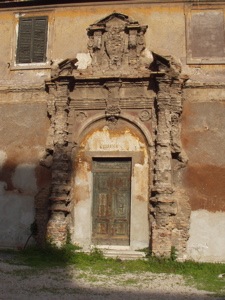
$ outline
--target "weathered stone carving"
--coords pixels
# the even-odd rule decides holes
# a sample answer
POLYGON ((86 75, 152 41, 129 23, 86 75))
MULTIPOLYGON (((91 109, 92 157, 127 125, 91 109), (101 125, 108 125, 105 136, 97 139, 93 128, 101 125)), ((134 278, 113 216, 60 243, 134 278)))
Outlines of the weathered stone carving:
POLYGON ((72 73, 74 69, 76 69, 77 58, 73 58, 75 59, 66 59, 63 61, 59 63, 57 67, 52 69, 51 74, 51 78, 52 80, 56 80, 59 76, 70 76, 72 73))
POLYGON ((87 119, 87 114, 84 112, 82 111, 76 114, 77 121, 78 120, 80 122, 85 121, 83 120, 87 119))
POLYGON ((88 29, 88 35, 89 37, 88 48, 92 57, 92 67, 96 70, 103 72, 106 72, 110 70, 116 71, 120 70, 125 74, 130 68, 137 69, 140 67, 140 56, 145 47, 144 35, 148 26, 142 26, 137 22, 122 14, 114 13, 92 25, 88 29))
POLYGON ((169 58, 162 58, 157 55, 157 64, 159 70, 164 70, 164 75, 157 78, 158 86, 158 91, 156 99, 157 109, 157 126, 155 162, 155 175, 151 200, 152 206, 151 214, 153 215, 152 224, 152 250, 155 255, 159 255, 168 256, 173 245, 179 252, 180 257, 185 254, 186 246, 186 242, 188 238, 188 233, 190 213, 190 207, 187 196, 174 182, 174 172, 176 172, 172 163, 173 158, 176 160, 179 167, 183 167, 187 164, 187 159, 182 147, 180 137, 180 116, 182 112, 182 86, 183 82, 180 77, 181 68, 177 63, 175 64, 173 59, 169 58), (178 226, 178 224, 185 224, 185 226, 178 226), (180 212, 184 209, 185 213, 180 212))
POLYGON ((108 121, 115 124, 116 123, 121 111, 120 108, 120 98, 119 91, 121 87, 121 82, 108 82, 104 85, 108 92, 108 97, 106 100, 106 108, 105 112, 107 121, 108 121))
POLYGON ((110 105, 112 106, 107 106, 106 113, 106 119, 110 122, 114 123, 115 124, 118 119, 119 115, 121 111, 119 107, 118 106, 110 105))
POLYGON ((70 204, 71 176, 71 158, 74 145, 71 136, 75 135, 79 141, 78 133, 84 121, 89 124, 94 123, 95 116, 105 118, 108 123, 115 125, 118 119, 125 117, 135 124, 143 122, 147 133, 152 136, 153 144, 149 145, 151 154, 150 179, 149 185, 151 190, 150 206, 151 250, 157 255, 170 256, 171 247, 175 246, 179 251, 181 255, 185 252, 186 242, 188 238, 188 232, 190 209, 187 197, 174 180, 174 174, 187 163, 187 158, 182 148, 180 136, 180 119, 183 105, 182 90, 184 79, 181 75, 181 66, 171 57, 163 57, 153 53, 153 60, 151 64, 142 57, 145 47, 144 34, 148 26, 142 26, 125 15, 114 13, 92 25, 88 29, 89 42, 88 47, 92 57, 92 73, 89 69, 80 76, 74 69, 75 60, 65 60, 59 67, 58 72, 47 85, 49 94, 48 103, 48 114, 51 121, 51 126, 46 147, 46 153, 41 163, 46 166, 52 168, 52 181, 49 200, 50 218, 48 222, 47 233, 48 238, 58 245, 62 245, 66 239, 71 208, 70 204), (77 87, 74 91, 74 82, 77 87))
POLYGON ((151 118, 151 113, 147 110, 143 110, 139 113, 139 117, 142 122, 145 122, 150 120, 151 118))

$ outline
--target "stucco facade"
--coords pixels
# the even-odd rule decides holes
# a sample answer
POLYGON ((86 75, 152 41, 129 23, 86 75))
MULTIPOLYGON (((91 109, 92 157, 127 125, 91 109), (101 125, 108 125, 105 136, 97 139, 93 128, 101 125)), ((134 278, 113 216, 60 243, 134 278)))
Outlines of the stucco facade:
POLYGON ((225 1, 164 1, 136 1, 94 2, 40 5, 28 1, 21 3, 2 3, 0 10, 0 29, 2 41, 0 49, 0 121, 0 247, 23 247, 30 233, 30 226, 35 220, 38 226, 37 243, 42 243, 47 239, 59 245, 63 244, 69 234, 73 243, 79 244, 86 250, 94 245, 131 250, 136 250, 149 247, 155 255, 169 255, 172 247, 176 247, 180 259, 192 259, 206 261, 225 261, 225 221, 225 155, 225 94, 224 77, 225 73, 224 30, 223 24, 225 1), (18 26, 20 18, 31 18, 40 16, 48 17, 48 30, 46 54, 46 61, 41 63, 16 63, 18 26), (111 188, 113 173, 118 179, 118 190, 111 188), (99 178, 109 178, 104 188, 99 178))

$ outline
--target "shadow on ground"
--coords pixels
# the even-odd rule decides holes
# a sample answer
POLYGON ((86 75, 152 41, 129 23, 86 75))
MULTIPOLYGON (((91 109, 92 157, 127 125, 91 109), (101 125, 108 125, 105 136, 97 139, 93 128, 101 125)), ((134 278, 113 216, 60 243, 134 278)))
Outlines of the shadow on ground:
POLYGON ((15 257, 8 254, 0 254, 0 300, 26 300, 30 299, 35 300, 70 300, 74 299, 79 300, 115 300, 119 299, 126 300, 165 300, 176 299, 183 300, 187 299, 192 300, 210 300, 215 299, 220 300, 225 299, 210 295, 207 292, 199 291, 191 287, 185 286, 182 276, 161 274, 154 274, 149 272, 137 274, 127 274, 113 275, 93 274, 89 270, 84 271, 78 270, 73 266, 41 269, 18 264, 14 259, 15 257))

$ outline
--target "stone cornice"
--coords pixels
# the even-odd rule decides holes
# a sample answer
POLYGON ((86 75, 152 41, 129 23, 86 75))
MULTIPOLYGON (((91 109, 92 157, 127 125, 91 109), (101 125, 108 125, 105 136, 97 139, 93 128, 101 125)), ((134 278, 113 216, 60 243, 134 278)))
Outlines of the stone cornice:
POLYGON ((0 8, 14 8, 12 9, 19 8, 26 8, 38 7, 40 10, 40 7, 46 8, 49 7, 56 7, 77 6, 81 6, 108 5, 115 4, 115 1, 117 5, 124 4, 155 4, 159 3, 164 4, 180 4, 178 3, 183 4, 181 3, 188 4, 197 4, 195 5, 204 4, 211 4, 209 5, 216 4, 225 3, 225 1, 223 0, 216 0, 212 1, 206 0, 154 0, 147 1, 149 0, 112 0, 104 1, 96 0, 98 1, 92 0, 84 0, 76 1, 76 3, 75 4, 73 0, 62 1, 64 0, 59 1, 55 0, 48 0, 47 3, 43 0, 39 1, 35 0, 23 0, 11 1, 8 0, 4 1, 0 1, 0 8))

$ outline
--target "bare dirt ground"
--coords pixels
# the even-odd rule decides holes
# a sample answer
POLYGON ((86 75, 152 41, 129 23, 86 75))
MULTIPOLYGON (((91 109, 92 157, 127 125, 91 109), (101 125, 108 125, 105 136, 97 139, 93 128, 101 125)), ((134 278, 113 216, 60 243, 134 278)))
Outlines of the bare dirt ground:
POLYGON ((54 268, 45 270, 41 270, 8 262, 9 257, 7 255, 0 255, 0 300, 28 300, 26 299, 38 300, 46 299, 53 300, 70 300, 74 299, 79 300, 115 300, 119 299, 126 300, 164 300, 177 299, 182 300, 186 299, 195 300, 224 300, 224 298, 217 298, 207 292, 198 290, 192 287, 185 286, 182 276, 163 274, 144 273, 134 274, 123 274, 118 276, 94 275, 89 272, 77 270, 72 266, 65 268, 54 268))

